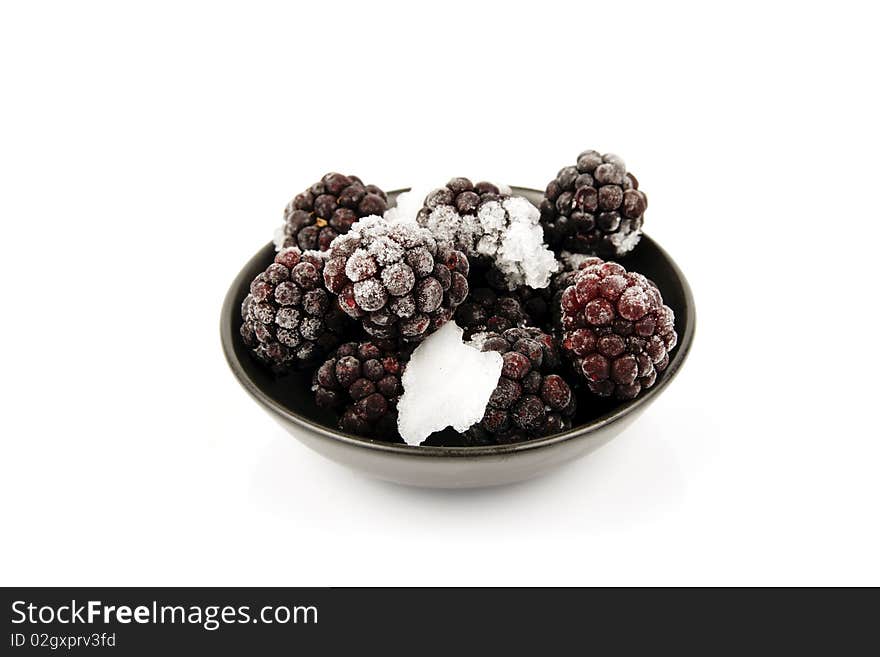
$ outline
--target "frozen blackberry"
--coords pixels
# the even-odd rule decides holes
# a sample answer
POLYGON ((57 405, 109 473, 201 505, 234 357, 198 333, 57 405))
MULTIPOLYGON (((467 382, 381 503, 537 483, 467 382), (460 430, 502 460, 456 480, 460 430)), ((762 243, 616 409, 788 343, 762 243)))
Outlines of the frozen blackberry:
POLYGON ((626 271, 621 265, 596 259, 585 264, 577 273, 574 282, 566 288, 561 298, 563 337, 562 347, 572 358, 575 368, 585 379, 590 390, 599 396, 631 399, 654 384, 658 373, 663 371, 669 363, 669 353, 677 343, 673 310, 664 305, 660 292, 654 283, 640 274, 626 271))
POLYGON ((505 196, 500 187, 485 181, 473 183, 467 178, 458 177, 452 179, 443 187, 434 190, 428 194, 424 201, 424 205, 417 215, 417 219, 421 225, 426 225, 431 212, 441 206, 451 207, 458 215, 476 216, 480 203, 492 200, 499 201, 505 196))
POLYGON ((443 187, 434 190, 427 195, 417 217, 418 224, 428 229, 439 239, 451 240, 456 248, 463 251, 471 258, 477 258, 476 245, 483 233, 477 217, 481 204, 491 201, 500 201, 508 196, 500 187, 485 181, 474 184, 468 178, 458 177, 452 179, 443 187))
POLYGON ((303 250, 327 250, 335 237, 348 232, 352 224, 361 218, 373 215, 381 216, 387 208, 387 194, 375 185, 366 185, 356 176, 328 173, 318 182, 292 199, 284 210, 284 224, 276 240, 278 248, 296 246, 303 250))
POLYGON ((476 336, 482 351, 496 351, 502 354, 503 365, 498 384, 491 396, 483 418, 479 423, 465 432, 464 437, 470 444, 505 444, 544 436, 571 428, 576 406, 576 398, 570 386, 560 374, 561 367, 560 356, 553 338, 536 328, 513 328, 500 333, 489 333, 476 336))
POLYGON ((274 262, 254 278, 242 306, 242 323, 240 333, 244 341, 258 358, 278 372, 283 372, 298 364, 314 362, 338 344, 351 322, 336 306, 331 296, 322 286, 323 254, 314 251, 302 252, 296 247, 282 249, 275 257, 274 262))
POLYGON ((521 327, 532 323, 531 318, 523 308, 519 300, 512 295, 500 294, 486 287, 472 289, 465 302, 460 305, 455 313, 455 319, 457 324, 464 329, 464 337, 468 340, 474 333, 489 332, 502 332, 510 328, 521 327))
POLYGON ((397 403, 402 392, 401 378, 409 352, 402 352, 381 341, 367 341, 362 343, 350 342, 340 345, 330 357, 316 371, 313 378, 313 387, 317 406, 341 413, 338 425, 342 430, 362 436, 393 442, 401 442, 397 427, 397 403))
POLYGON ((600 155, 597 151, 589 150, 579 154, 576 165, 564 167, 547 186, 540 208, 546 242, 556 250, 565 250, 578 253, 593 253, 605 258, 620 257, 631 251, 640 239, 644 213, 647 206, 647 197, 638 188, 638 180, 627 170, 621 157, 611 154, 600 155))
POLYGON ((446 242, 437 242, 429 231, 413 223, 371 217, 356 223, 348 234, 337 238, 332 244, 324 271, 324 281, 328 289, 338 295, 338 306, 350 316, 359 320, 368 334, 375 338, 398 339, 404 342, 418 342, 444 324, 468 295, 468 280, 469 263, 466 256, 446 242))
POLYGON ((478 268, 495 267, 504 277, 507 289, 511 290, 522 285, 528 285, 538 288, 546 286, 558 266, 555 256, 545 243, 538 209, 525 197, 494 193, 499 188, 489 183, 478 183, 474 190, 490 190, 478 195, 476 191, 461 192, 456 196, 449 186, 467 187, 471 182, 460 178, 451 180, 447 187, 430 193, 418 217, 419 224, 427 228, 438 239, 448 240, 467 255, 478 268), (465 194, 470 194, 470 201, 466 203, 460 201, 465 194), (456 205, 443 204, 454 196, 456 205))

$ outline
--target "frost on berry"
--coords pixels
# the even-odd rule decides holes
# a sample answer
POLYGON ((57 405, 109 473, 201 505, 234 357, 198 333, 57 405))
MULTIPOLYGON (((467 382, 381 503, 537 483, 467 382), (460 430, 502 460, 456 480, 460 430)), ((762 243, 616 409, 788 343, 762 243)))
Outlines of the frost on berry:
POLYGON ((356 282, 364 280, 374 276, 377 270, 377 263, 369 253, 364 249, 358 249, 346 260, 345 273, 349 280, 356 282))
POLYGON ((384 286, 381 281, 375 278, 370 278, 354 283, 354 297, 356 302, 361 309, 367 311, 376 311, 382 308, 388 300, 388 294, 384 286))
POLYGON ((391 264, 383 269, 381 276, 382 283, 391 295, 398 297, 408 294, 413 288, 416 281, 416 277, 412 268, 405 262, 398 261, 391 264))
POLYGON ((427 248, 419 246, 415 246, 406 252, 405 259, 406 263, 410 266, 416 275, 420 278, 426 276, 432 272, 434 267, 434 261, 433 256, 427 248))
POLYGON ((593 259, 583 263, 570 284, 560 296, 563 333, 562 347, 571 357, 576 371, 582 375, 591 391, 600 396, 629 399, 655 384, 657 374, 668 366, 669 352, 677 343, 673 311, 664 304, 657 286, 641 274, 630 272, 617 263, 593 259))
POLYGON ((443 299, 443 290, 441 285, 436 278, 430 277, 419 281, 416 292, 416 299, 417 307, 421 312, 428 313, 432 312, 439 307, 443 299))

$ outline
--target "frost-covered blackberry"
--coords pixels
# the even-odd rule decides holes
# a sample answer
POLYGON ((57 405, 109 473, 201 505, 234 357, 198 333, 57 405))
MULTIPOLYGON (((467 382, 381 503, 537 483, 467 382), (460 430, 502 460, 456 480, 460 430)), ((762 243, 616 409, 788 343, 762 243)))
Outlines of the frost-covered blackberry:
POLYGON ((332 243, 324 273, 325 286, 338 296, 339 307, 350 316, 360 321, 367 333, 376 338, 396 338, 408 342, 420 341, 451 318, 455 310, 467 296, 469 263, 464 253, 453 248, 449 242, 439 241, 427 230, 410 221, 394 221, 378 217, 368 217, 354 224, 348 234, 338 238, 332 243))
POLYGON ((502 274, 509 290, 525 285, 535 288, 543 288, 549 284, 550 276, 559 268, 555 256, 544 243, 543 231, 540 225, 540 213, 527 199, 500 193, 499 188, 489 183, 472 184, 466 178, 455 178, 443 188, 430 193, 418 218, 419 222, 440 239, 451 240, 470 257, 489 263, 502 274))
POLYGON ((547 186, 540 208, 546 241, 555 249, 581 253, 593 253, 605 258, 620 257, 632 250, 640 239, 644 213, 647 207, 647 197, 639 188, 638 180, 627 171, 624 161, 618 156, 611 154, 602 155, 592 149, 579 154, 576 165, 564 167, 547 186))
POLYGON ((498 201, 509 195, 510 190, 489 182, 482 181, 474 184, 468 178, 458 177, 452 179, 443 187, 435 189, 424 197, 424 204, 417 214, 419 224, 429 229, 435 236, 452 241, 455 246, 470 256, 476 256, 475 247, 476 242, 482 235, 483 231, 477 218, 478 209, 483 202, 498 201))
POLYGON ((339 343, 341 338, 350 327, 351 322, 338 308, 322 284, 322 273, 324 265, 324 254, 314 251, 301 252, 297 247, 285 248, 276 255, 273 263, 253 279, 241 310, 243 322, 240 329, 242 338, 256 356, 275 370, 281 372, 300 364, 314 362, 339 343))
POLYGON ((365 185, 357 176, 328 173, 321 180, 293 198, 285 208, 283 226, 276 231, 275 241, 277 251, 285 247, 296 246, 303 250, 327 250, 332 240, 339 235, 347 233, 353 223, 363 217, 382 214, 387 208, 387 194, 375 185, 365 185))

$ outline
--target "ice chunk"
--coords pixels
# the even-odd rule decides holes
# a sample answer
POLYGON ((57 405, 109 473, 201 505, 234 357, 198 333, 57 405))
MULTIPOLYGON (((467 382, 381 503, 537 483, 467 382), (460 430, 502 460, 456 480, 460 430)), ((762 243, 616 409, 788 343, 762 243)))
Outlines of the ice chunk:
POLYGON ((463 330, 450 320, 422 342, 413 353, 402 377, 404 392, 398 403, 398 426, 401 436, 409 445, 418 445, 434 432, 450 426, 461 433, 481 420, 490 397, 498 382, 503 364, 502 356, 495 351, 483 352, 463 341, 463 330))
POLYGON ((399 194, 396 199, 395 206, 390 208, 384 213, 384 217, 389 220, 396 221, 415 221, 418 213, 422 207, 425 199, 432 189, 431 187, 423 186, 415 186, 409 191, 399 194))
POLYGON ((641 230, 631 230, 629 231, 619 231, 609 237, 609 241, 615 246, 615 252, 619 255, 623 255, 630 252, 638 243, 641 237, 641 230))
POLYGON ((273 239, 275 246, 276 252, 280 252, 284 248, 284 244, 287 238, 285 231, 285 226, 283 225, 276 228, 274 234, 273 239))
POLYGON ((584 263, 595 259, 596 257, 588 254, 584 254, 562 251, 560 254, 559 258, 563 265, 564 271, 578 271, 584 263))
POLYGON ((504 276, 511 290, 524 284, 535 289, 546 288, 549 284, 551 275, 559 270, 559 265, 553 253, 543 241, 543 231, 539 223, 540 213, 526 198, 513 196, 498 202, 490 202, 483 205, 479 213, 480 224, 484 226, 484 235, 478 246, 478 251, 491 256, 495 265, 504 276))

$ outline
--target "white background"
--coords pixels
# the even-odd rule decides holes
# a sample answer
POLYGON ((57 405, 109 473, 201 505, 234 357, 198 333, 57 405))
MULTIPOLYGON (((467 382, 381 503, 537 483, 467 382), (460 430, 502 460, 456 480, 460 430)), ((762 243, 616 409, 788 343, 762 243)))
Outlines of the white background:
POLYGON ((0 580, 2 584, 183 585, 498 584, 880 584, 878 515, 877 334, 877 22, 863 3, 651 4, 533 2, 529 3, 283 3, 4 3, 0 15, 0 266, 2 270, 2 421, 0 580), (388 189, 465 174, 539 188, 589 146, 623 155, 650 198, 645 229, 674 255, 693 285, 698 309, 697 341, 680 377, 632 429, 595 454, 543 479, 503 489, 466 492, 423 491, 367 480, 313 454, 284 432, 239 388, 223 360, 218 335, 220 305, 227 287, 244 262, 270 238, 287 200, 331 169, 350 172, 388 189))

